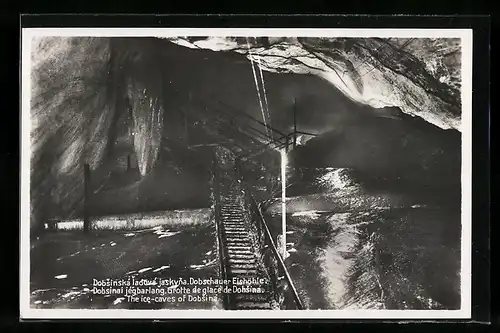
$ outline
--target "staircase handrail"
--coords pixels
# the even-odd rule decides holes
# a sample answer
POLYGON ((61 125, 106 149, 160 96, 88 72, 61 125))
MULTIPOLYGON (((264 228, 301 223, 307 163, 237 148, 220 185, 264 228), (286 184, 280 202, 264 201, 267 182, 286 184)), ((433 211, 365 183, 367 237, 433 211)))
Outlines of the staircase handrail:
MULTIPOLYGON (((213 151, 213 172, 214 204, 214 214, 217 237, 220 263, 221 274, 224 280, 228 280, 228 276, 227 267, 228 261, 224 250, 222 230, 222 223, 220 217, 220 193, 219 182, 220 182, 218 170, 218 160, 216 152, 216 148, 213 151)), ((229 293, 223 293, 222 295, 224 308, 229 309, 230 304, 229 293)))
POLYGON ((304 306, 300 298, 286 266, 281 256, 278 251, 271 232, 265 219, 263 215, 259 205, 251 192, 248 185, 243 178, 240 167, 239 163, 236 163, 237 174, 242 181, 245 191, 245 196, 249 199, 251 207, 257 215, 258 222, 264 231, 265 242, 267 243, 276 260, 281 271, 283 272, 285 280, 293 294, 293 300, 296 308, 300 310, 304 309, 304 306))

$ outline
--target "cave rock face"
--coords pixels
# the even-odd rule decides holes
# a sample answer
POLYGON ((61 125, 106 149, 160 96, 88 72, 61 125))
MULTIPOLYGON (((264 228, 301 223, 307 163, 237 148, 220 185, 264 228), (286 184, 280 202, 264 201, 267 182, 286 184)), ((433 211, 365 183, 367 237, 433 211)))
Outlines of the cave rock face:
MULTIPOLYGON (((109 101, 109 88, 106 84, 108 78, 110 51, 107 39, 79 37, 67 38, 56 37, 34 38, 32 46, 31 99, 31 130, 32 148, 34 152, 40 151, 50 138, 57 136, 62 142, 57 153, 60 170, 65 173, 72 172, 85 156, 92 167, 96 167, 102 157, 106 143, 106 133, 113 115, 114 110, 109 101)), ((38 155, 34 153, 33 158, 36 165, 38 155)))
POLYGON ((400 38, 274 38, 255 38, 211 37, 203 38, 177 37, 168 40, 185 47, 206 49, 244 54, 266 71, 281 73, 314 74, 328 81, 353 100, 376 108, 389 107, 398 107, 407 114, 421 117, 431 123, 444 129, 454 128, 460 130, 461 122, 461 113, 460 78, 461 62, 460 39, 400 38))
POLYGON ((31 192, 32 224, 45 217, 43 212, 57 207, 63 211, 74 211, 79 209, 83 192, 83 164, 88 162, 93 170, 97 167, 104 154, 107 143, 107 133, 114 114, 114 107, 109 101, 109 89, 106 83, 108 78, 110 51, 108 40, 100 38, 74 37, 70 38, 58 37, 46 37, 32 39, 31 68, 31 169, 31 192))
POLYGON ((131 113, 133 121, 130 132, 135 136, 132 140, 140 171, 143 176, 152 169, 157 159, 163 127, 163 109, 161 93, 161 72, 157 62, 146 68, 144 64, 158 59, 141 59, 126 42, 109 38, 75 37, 42 37, 33 39, 31 45, 30 111, 31 129, 31 193, 32 225, 45 219, 48 211, 51 215, 70 216, 81 213, 83 194, 83 167, 86 162, 94 172, 101 167, 116 146, 117 134, 125 129, 117 129, 119 118, 125 113, 131 113))

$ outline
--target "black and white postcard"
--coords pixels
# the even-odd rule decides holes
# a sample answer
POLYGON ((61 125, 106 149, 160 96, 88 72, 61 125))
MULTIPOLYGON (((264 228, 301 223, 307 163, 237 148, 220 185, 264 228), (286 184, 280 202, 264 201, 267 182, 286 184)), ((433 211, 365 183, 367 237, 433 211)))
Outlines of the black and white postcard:
POLYGON ((28 28, 22 30, 22 180, 20 290, 22 318, 328 318, 351 319, 378 318, 471 318, 471 194, 472 30, 453 29, 272 29, 28 28))

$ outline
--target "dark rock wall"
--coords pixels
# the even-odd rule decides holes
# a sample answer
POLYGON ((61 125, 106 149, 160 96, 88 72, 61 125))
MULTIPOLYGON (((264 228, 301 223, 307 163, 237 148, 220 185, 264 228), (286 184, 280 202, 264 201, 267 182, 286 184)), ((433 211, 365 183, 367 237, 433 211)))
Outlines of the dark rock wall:
POLYGON ((32 156, 31 163, 31 191, 32 225, 40 222, 56 209, 69 212, 78 210, 83 191, 83 163, 87 162, 95 169, 105 153, 108 132, 115 110, 108 82, 110 69, 110 47, 109 40, 105 38, 63 38, 52 37, 33 40, 31 91, 31 114, 33 127, 31 133, 32 156))

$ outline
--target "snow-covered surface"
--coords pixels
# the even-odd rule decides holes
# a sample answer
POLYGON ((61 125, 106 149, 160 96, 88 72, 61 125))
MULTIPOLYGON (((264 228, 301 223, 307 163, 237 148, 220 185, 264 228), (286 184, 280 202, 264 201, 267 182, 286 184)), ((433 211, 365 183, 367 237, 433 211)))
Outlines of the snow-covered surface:
MULTIPOLYGON (((128 229, 132 230, 156 227, 164 225, 194 225, 204 223, 208 220, 212 213, 211 209, 207 208, 202 209, 180 210, 149 213, 127 214, 93 218, 92 221, 92 228, 98 230, 123 230, 128 229)), ((54 221, 50 224, 47 224, 46 228, 50 228, 54 227, 59 230, 76 230, 83 229, 83 219, 69 220, 54 221)), ((159 234, 160 238, 169 236, 176 233, 170 234, 163 232, 159 234)), ((128 237, 134 236, 134 233, 128 233, 123 236, 128 237)))

